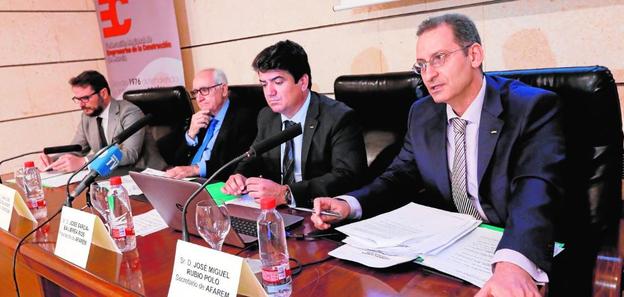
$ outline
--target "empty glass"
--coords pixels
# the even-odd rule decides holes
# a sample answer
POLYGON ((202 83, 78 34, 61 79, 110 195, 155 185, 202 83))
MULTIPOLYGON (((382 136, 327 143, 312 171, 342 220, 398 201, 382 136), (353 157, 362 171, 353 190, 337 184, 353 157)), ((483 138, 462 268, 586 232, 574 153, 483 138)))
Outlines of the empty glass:
POLYGON ((218 206, 212 201, 205 200, 197 203, 196 208, 196 224, 198 232, 207 243, 214 249, 220 251, 225 238, 230 229, 230 215, 225 205, 218 206))

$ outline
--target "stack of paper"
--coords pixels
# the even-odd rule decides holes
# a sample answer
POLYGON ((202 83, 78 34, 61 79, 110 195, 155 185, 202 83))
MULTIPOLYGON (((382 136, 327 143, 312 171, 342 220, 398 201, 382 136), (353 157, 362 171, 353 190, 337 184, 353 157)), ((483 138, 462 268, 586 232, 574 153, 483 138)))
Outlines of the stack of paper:
POLYGON ((411 203, 395 210, 372 218, 336 228, 349 236, 343 242, 356 248, 376 251, 386 255, 406 257, 413 259, 422 255, 435 255, 445 248, 476 228, 482 222, 468 215, 450 212, 411 203))

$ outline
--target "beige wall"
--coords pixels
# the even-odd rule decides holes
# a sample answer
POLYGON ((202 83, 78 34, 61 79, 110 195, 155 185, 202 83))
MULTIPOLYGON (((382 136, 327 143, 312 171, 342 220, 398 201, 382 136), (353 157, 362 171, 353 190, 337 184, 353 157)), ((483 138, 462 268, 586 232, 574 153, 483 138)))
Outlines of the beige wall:
MULTIPOLYGON (((624 94, 624 21, 619 16, 624 14, 624 0, 528 0, 506 1, 450 0, 405 0, 388 4, 337 12, 331 9, 339 0, 264 0, 254 1, 174 0, 179 29, 186 80, 190 84, 194 72, 200 68, 211 66, 224 68, 232 84, 256 83, 257 78, 250 65, 253 58, 261 49, 279 40, 292 39, 306 48, 310 60, 315 90, 332 95, 333 81, 338 75, 409 70, 415 59, 415 27, 428 16, 448 12, 459 12, 469 15, 478 25, 486 51, 485 70, 493 70, 586 65, 604 65, 611 69, 618 84, 620 94, 624 94)), ((87 67, 105 72, 96 18, 92 2, 88 0, 36 1, 5 1, 0 2, 1 47, 0 52, 0 96, 2 103, 0 113, 0 159, 29 150, 35 150, 47 145, 65 144, 70 139, 79 116, 70 100, 71 95, 66 80, 87 67)), ((18 163, 2 165, 0 172, 12 170, 18 163)))

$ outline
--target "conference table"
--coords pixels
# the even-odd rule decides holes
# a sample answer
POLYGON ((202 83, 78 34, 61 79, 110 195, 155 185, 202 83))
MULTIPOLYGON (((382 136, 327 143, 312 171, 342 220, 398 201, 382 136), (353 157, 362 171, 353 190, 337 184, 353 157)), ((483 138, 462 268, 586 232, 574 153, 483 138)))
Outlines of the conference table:
MULTIPOLYGON (((59 215, 28 238, 21 248, 17 261, 17 274, 21 296, 167 296, 173 268, 176 244, 182 233, 169 228, 144 236, 137 236, 137 249, 120 255, 91 244, 86 270, 53 255, 59 225, 59 215)), ((373 269, 360 264, 330 257, 327 253, 340 245, 339 241, 322 238, 311 240, 300 240, 288 238, 289 255, 305 266, 293 279, 293 296, 472 296, 479 290, 476 286, 424 268, 414 263, 406 263, 383 269, 373 269)), ((9 231, 0 230, 0 292, 0 296, 16 296, 12 276, 12 256, 18 241, 36 226, 32 222, 13 213, 9 231)), ((47 215, 50 216, 63 205, 65 198, 65 188, 46 188, 47 215)), ((290 232, 294 234, 305 234, 316 231, 307 213, 283 209, 279 211, 305 216, 305 221, 290 232)), ((243 257, 258 258, 258 248, 254 247, 243 250, 235 247, 224 245, 223 251, 243 257)), ((153 208, 148 202, 131 199, 132 208, 135 215, 145 213, 153 208)), ((85 193, 74 200, 73 207, 79 209, 85 207, 85 193)), ((200 237, 191 236, 191 241, 197 245, 208 246, 200 237)))
MULTIPOLYGON (((86 270, 53 255, 57 236, 60 216, 58 216, 30 237, 22 246, 17 261, 17 274, 21 296, 136 296, 167 296, 173 268, 176 244, 182 233, 169 228, 144 236, 137 236, 137 249, 119 255, 92 244, 86 270)), ((304 265, 315 262, 319 263, 303 267, 300 273, 293 277, 293 296, 472 296, 479 290, 476 286, 427 270, 413 262, 386 269, 372 269, 360 264, 341 260, 328 256, 328 252, 339 246, 339 242, 324 238, 302 240, 288 238, 289 255, 304 265)), ((0 261, 2 265, 0 272, 1 296, 15 296, 12 274, 12 256, 19 240, 36 226, 32 222, 13 213, 9 232, 0 229, 0 261)), ((63 205, 66 196, 64 187, 45 189, 47 215, 50 216, 63 205)), ((308 213, 290 210, 279 210, 305 216, 304 222, 290 231, 294 234, 306 234, 315 230, 308 213)), ((258 258, 258 247, 243 249, 225 245, 222 251, 243 257, 258 258)), ((137 215, 151 210, 152 206, 147 202, 131 199, 133 213, 137 215)), ((79 209, 85 207, 85 193, 73 202, 73 207, 79 209)), ((207 246, 206 242, 199 237, 191 236, 191 241, 195 244, 207 246)))

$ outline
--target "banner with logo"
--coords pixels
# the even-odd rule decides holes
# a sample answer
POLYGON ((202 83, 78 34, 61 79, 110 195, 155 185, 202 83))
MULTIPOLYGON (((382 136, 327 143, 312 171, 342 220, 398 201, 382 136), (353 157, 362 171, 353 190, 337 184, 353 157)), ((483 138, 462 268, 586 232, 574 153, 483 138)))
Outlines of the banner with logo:
POLYGON ((173 0, 96 0, 96 7, 104 50, 108 75, 108 80, 113 98, 121 99, 123 93, 130 90, 184 85, 184 76, 173 0))

